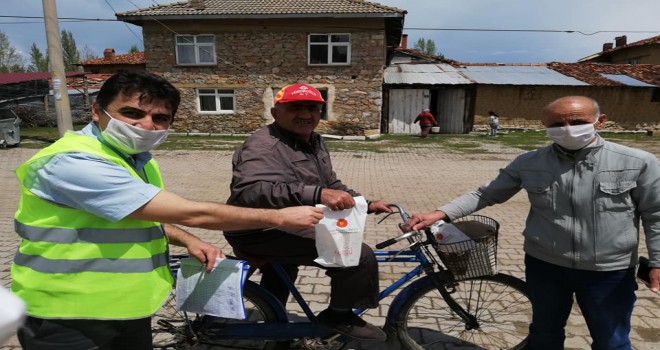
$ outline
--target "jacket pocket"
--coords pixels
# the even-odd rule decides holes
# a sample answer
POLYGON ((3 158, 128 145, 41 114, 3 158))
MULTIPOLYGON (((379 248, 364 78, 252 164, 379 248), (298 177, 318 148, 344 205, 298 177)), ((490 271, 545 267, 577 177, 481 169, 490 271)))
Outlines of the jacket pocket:
POLYGON ((630 191, 637 187, 637 183, 634 181, 618 181, 612 182, 602 181, 598 183, 600 195, 597 196, 597 201, 599 209, 605 211, 625 211, 633 209, 633 203, 630 195, 630 191))
POLYGON ((537 210, 545 211, 549 210, 553 210, 554 206, 553 183, 550 174, 534 172, 531 174, 522 174, 524 175, 521 180, 521 187, 527 191, 528 196, 531 206, 537 210))

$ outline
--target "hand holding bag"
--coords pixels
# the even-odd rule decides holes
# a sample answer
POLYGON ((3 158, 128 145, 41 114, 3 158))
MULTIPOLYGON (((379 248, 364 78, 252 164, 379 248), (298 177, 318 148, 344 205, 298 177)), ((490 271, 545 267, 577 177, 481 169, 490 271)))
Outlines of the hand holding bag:
POLYGON ((324 205, 316 205, 324 210, 324 218, 315 226, 315 238, 318 257, 314 262, 327 267, 342 267, 357 266, 360 258, 364 229, 368 207, 366 200, 361 196, 354 197, 356 204, 353 208, 340 211, 332 211, 324 205))

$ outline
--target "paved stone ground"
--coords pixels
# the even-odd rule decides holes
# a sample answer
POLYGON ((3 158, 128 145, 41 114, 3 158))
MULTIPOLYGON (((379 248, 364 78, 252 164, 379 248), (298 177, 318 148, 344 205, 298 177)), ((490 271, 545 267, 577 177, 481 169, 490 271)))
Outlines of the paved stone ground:
MULTIPOLYGON (((504 148, 490 148, 491 154, 457 154, 429 145, 428 147, 402 148, 383 153, 365 152, 339 152, 332 154, 335 170, 343 181, 369 198, 380 198, 400 204, 411 213, 430 210, 494 177, 499 169, 507 164, 520 150, 504 148)), ((199 151, 156 151, 156 157, 161 165, 168 190, 192 199, 224 202, 228 196, 232 153, 199 151)), ((29 149, 13 148, 0 151, 0 281, 6 288, 10 283, 9 267, 18 243, 13 230, 13 214, 17 206, 19 193, 13 172, 16 167, 37 151, 29 149)), ((498 267, 500 271, 523 278, 522 244, 521 233, 529 206, 523 192, 504 204, 484 209, 479 213, 495 218, 501 225, 498 255, 498 267)), ((643 350, 660 349, 660 297, 641 285, 633 317, 632 341, 634 349, 643 350)), ((303 271, 297 283, 315 312, 325 308, 328 302, 329 280, 320 270, 310 268, 303 271)), ((588 349, 591 341, 578 309, 574 310, 568 322, 566 349, 588 349)), ((369 215, 365 237, 366 243, 373 245, 397 234, 396 221, 393 217, 382 224, 375 223, 380 217, 369 215)), ((190 230, 231 254, 231 250, 220 232, 196 229, 190 230)), ((370 310, 365 317, 372 323, 382 325, 391 298, 384 300, 378 309, 370 310)), ((398 349, 397 345, 349 343, 346 349, 398 349)), ((380 270, 383 286, 397 276, 397 271, 386 267, 380 270)), ((18 344, 14 336, 2 349, 17 349, 18 344)), ((297 313, 294 304, 289 304, 293 314, 297 313)), ((646 248, 641 246, 641 252, 646 255, 646 248)))

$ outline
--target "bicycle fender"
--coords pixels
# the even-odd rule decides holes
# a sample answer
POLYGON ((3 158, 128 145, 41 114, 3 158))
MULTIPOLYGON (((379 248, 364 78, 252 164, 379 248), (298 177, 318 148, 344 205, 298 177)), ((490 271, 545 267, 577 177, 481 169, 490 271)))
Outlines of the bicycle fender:
POLYGON ((400 311, 403 305, 409 298, 413 294, 429 285, 433 284, 433 282, 429 276, 424 276, 410 284, 406 287, 395 297, 390 306, 387 315, 386 324, 391 325, 395 325, 396 317, 400 311))
POLYGON ((288 322, 288 318, 285 309, 277 298, 270 292, 253 281, 247 280, 245 282, 244 289, 248 290, 248 289, 258 297, 259 297, 271 305, 276 314, 277 320, 279 322, 288 322))

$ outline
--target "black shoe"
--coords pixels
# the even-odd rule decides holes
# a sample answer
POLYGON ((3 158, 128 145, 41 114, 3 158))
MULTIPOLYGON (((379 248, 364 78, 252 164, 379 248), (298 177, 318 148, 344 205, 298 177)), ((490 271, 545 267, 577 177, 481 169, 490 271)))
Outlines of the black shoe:
POLYGON ((341 313, 326 309, 320 313, 317 317, 318 322, 322 325, 332 329, 344 335, 359 341, 385 341, 387 337, 386 333, 378 327, 368 323, 363 320, 358 316, 351 312, 341 313))

